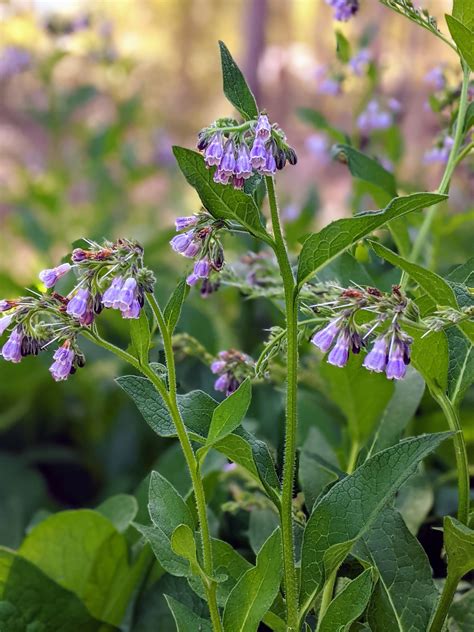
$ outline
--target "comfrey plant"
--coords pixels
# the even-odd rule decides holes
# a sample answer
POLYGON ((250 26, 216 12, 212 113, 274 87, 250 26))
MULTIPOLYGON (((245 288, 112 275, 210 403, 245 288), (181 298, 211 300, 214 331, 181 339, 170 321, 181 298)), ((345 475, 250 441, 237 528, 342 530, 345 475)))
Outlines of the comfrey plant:
MULTIPOLYGON (((184 604, 173 598, 168 601, 178 628, 236 632, 255 632, 263 624, 274 631, 397 630, 441 632, 460 579, 474 567, 474 537, 469 492, 469 470, 458 405, 472 380, 473 299, 465 283, 472 273, 472 261, 461 266, 446 280, 419 264, 437 206, 446 200, 454 167, 469 153, 463 145, 469 123, 467 98, 472 54, 463 34, 473 26, 459 2, 449 23, 461 56, 464 77, 453 124, 453 141, 438 191, 395 195, 384 208, 341 219, 305 237, 297 259, 288 251, 275 190, 275 174, 288 163, 296 164, 296 154, 268 113, 260 109, 226 46, 220 43, 225 95, 244 120, 221 118, 198 134, 198 152, 175 146, 174 154, 182 173, 201 199, 204 210, 177 219, 172 249, 193 261, 192 271, 179 283, 163 309, 154 295, 155 276, 144 265, 144 253, 139 244, 122 239, 101 245, 91 242, 72 252, 71 261, 39 274, 46 292, 2 301, 1 333, 8 337, 2 346, 3 359, 18 363, 22 357, 55 347, 50 370, 55 380, 64 380, 85 362, 78 343, 81 336, 118 356, 138 373, 117 378, 155 432, 161 436, 178 438, 189 472, 193 493, 186 499, 157 471, 150 476, 149 524, 133 524, 166 573, 186 579, 193 594, 184 604), (174 352, 192 347, 192 340, 173 335, 187 294, 197 283, 206 297, 220 284, 236 286, 250 298, 268 298, 283 317, 271 330, 260 357, 255 361, 236 349, 223 350, 214 359, 195 349, 209 364, 217 390, 225 395, 220 404, 201 390, 179 394, 174 352), (458 483, 458 516, 444 521, 444 543, 448 559, 447 577, 439 595, 425 552, 392 503, 396 492, 411 478, 421 461, 447 440, 454 444, 458 483), (206 461, 213 450, 228 457, 227 473, 240 469, 271 516, 255 558, 249 561, 227 543, 214 537, 207 508, 206 461), (315 454, 303 447, 297 454, 298 386, 317 365, 337 386, 342 410, 349 409, 346 435, 337 455, 326 450, 322 439, 315 454), (279 365, 285 381, 284 447, 277 460, 267 445, 242 426, 251 401, 251 382, 274 379, 279 365), (381 279, 381 287, 337 280, 341 271, 357 264, 351 254, 361 249, 390 264, 391 278, 402 272, 397 284, 381 279), (425 383, 444 414, 450 431, 400 439, 419 403, 425 383), (98 331, 102 309, 117 310, 130 324, 131 345, 125 350, 104 339, 98 331), (225 266, 222 237, 227 232, 246 233, 260 248, 225 266), (297 466, 310 459, 311 486, 296 481, 297 466), (382 229, 388 229, 398 253, 381 243, 382 229), (422 220, 407 231, 410 215, 428 208, 422 220), (73 272, 77 282, 67 294, 58 292, 73 272), (405 421, 401 411, 408 402, 411 413, 405 421)), ((340 20, 355 13, 357 3, 333 3, 340 20)), ((255 501, 236 494, 232 506, 255 507, 255 501)), ((375 162, 358 161, 358 177, 375 162)), ((354 149, 346 145, 342 156, 350 163, 354 149)), ((375 173, 386 179, 386 173, 379 165, 375 173)), ((416 21, 417 11, 407 16, 416 21)))

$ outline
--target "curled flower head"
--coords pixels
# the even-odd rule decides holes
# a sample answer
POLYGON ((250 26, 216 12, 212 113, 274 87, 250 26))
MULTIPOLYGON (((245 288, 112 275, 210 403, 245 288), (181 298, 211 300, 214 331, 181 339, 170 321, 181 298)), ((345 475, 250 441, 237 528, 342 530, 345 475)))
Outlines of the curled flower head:
POLYGON ((39 277, 46 287, 49 288, 53 287, 59 279, 66 275, 71 269, 71 265, 68 263, 64 263, 52 269, 45 269, 39 273, 39 277))
POLYGON ((231 349, 232 350, 218 352, 218 358, 211 363, 211 371, 218 376, 214 384, 215 391, 223 392, 228 396, 234 392, 244 380, 247 377, 254 375, 255 367, 253 359, 241 352, 231 349))

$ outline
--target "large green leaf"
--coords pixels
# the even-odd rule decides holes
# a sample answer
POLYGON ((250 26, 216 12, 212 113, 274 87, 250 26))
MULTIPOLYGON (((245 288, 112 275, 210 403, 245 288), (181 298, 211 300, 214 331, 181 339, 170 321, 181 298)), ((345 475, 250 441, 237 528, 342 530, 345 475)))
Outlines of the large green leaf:
POLYGON ((318 233, 309 236, 305 241, 300 255, 298 273, 298 282, 300 286, 319 270, 329 263, 353 244, 390 221, 411 212, 425 208, 446 199, 446 196, 429 193, 416 193, 408 196, 395 198, 385 209, 378 211, 370 211, 359 214, 351 218, 336 220, 324 228, 318 233))
POLYGON ((118 494, 108 498, 96 508, 96 511, 100 513, 108 519, 120 533, 124 533, 134 519, 138 511, 138 503, 134 496, 123 494, 118 494))
MULTIPOLYGON (((279 481, 277 476, 272 458, 265 443, 257 439, 250 433, 240 426, 233 432, 214 444, 213 448, 223 453, 230 459, 246 468, 255 479, 262 483, 275 502, 278 502, 279 481)), ((174 425, 162 398, 148 379, 136 376, 122 376, 116 380, 123 390, 132 398, 146 421, 158 435, 166 437, 175 437, 176 433, 174 425)), ((192 439, 202 444, 205 443, 213 413, 218 404, 215 400, 205 393, 197 390, 183 395, 178 395, 178 403, 183 419, 192 439)))
POLYGON ((236 190, 231 186, 218 184, 213 181, 213 170, 206 167, 203 157, 198 153, 188 149, 175 146, 173 150, 176 159, 181 170, 189 184, 195 188, 204 206, 214 217, 233 220, 238 222, 252 234, 270 243, 271 239, 263 226, 259 210, 252 197, 240 190, 236 190))
POLYGON ((472 31, 474 28, 474 3, 470 0, 453 0, 453 4, 452 15, 460 22, 466 27, 472 31))
POLYGON ((405 378, 395 383, 392 397, 382 414, 369 451, 369 456, 391 446, 398 442, 404 430, 413 417, 419 405, 424 392, 425 386, 424 380, 418 372, 411 367, 409 367, 405 378))
POLYGON ((255 98, 247 84, 242 73, 232 57, 226 45, 221 41, 219 41, 223 82, 223 90, 226 97, 246 120, 255 119, 258 115, 258 110, 255 98))
POLYGON ((176 632, 212 632, 213 629, 210 621, 199 616, 187 606, 179 602, 167 595, 164 596, 172 613, 176 626, 176 632))
POLYGON ((381 512, 356 548, 356 553, 362 553, 363 558, 377 569, 379 578, 371 603, 368 620, 373 630, 388 630, 395 632, 426 632, 438 595, 427 556, 415 537, 410 533, 398 512, 390 507, 381 512))
POLYGON ((154 471, 150 475, 149 496, 149 503, 148 507, 150 516, 153 523, 153 528, 141 525, 135 525, 150 544, 158 560, 165 570, 174 575, 180 576, 187 575, 191 572, 189 562, 175 552, 172 546, 172 536, 178 526, 185 525, 193 532, 195 527, 193 517, 187 504, 171 483, 158 472, 154 471))
POLYGON ((102 515, 92 510, 83 509, 74 511, 65 511, 50 516, 35 526, 25 539, 19 550, 19 555, 34 564, 49 577, 64 588, 73 592, 81 599, 92 615, 98 619, 116 625, 120 624, 132 593, 140 577, 142 569, 140 561, 130 568, 127 543, 124 536, 117 531, 112 523, 102 515))
POLYGON ((342 632, 363 613, 369 601, 372 590, 372 573, 371 569, 367 569, 343 588, 330 603, 324 615, 318 628, 318 632, 342 632))
POLYGON ((389 502, 395 493, 413 472, 419 462, 452 433, 439 433, 406 440, 377 454, 369 459, 351 475, 336 483, 315 507, 306 525, 303 543, 301 583, 301 608, 305 613, 323 586, 326 577, 338 567, 354 543, 368 531, 385 505, 389 502))
POLYGON ((386 379, 385 375, 365 370, 361 368, 363 358, 360 354, 351 356, 346 366, 341 369, 325 362, 321 367, 321 374, 328 384, 330 397, 341 409, 347 418, 349 433, 353 442, 361 444, 365 442, 372 433, 376 422, 386 407, 393 394, 394 387, 393 382, 386 379))
POLYGON ((474 380, 474 345, 467 339, 465 335, 455 328, 451 328, 446 331, 448 346, 449 357, 448 372, 448 389, 447 391, 449 399, 457 406, 462 400, 464 395, 474 380))
POLYGON ((380 188, 393 198, 397 196, 396 182, 393 174, 389 172, 377 161, 347 144, 338 144, 333 147, 332 151, 333 155, 340 157, 342 155, 352 175, 355 177, 370 183, 380 188))
POLYGON ((449 612, 449 621, 448 628, 450 632, 472 632, 474 629, 474 589, 471 589, 451 605, 449 612))
POLYGON ((460 579, 467 573, 474 569, 474 531, 454 518, 447 515, 444 519, 444 541, 448 562, 448 574, 460 579))
POLYGON ((29 561, 9 550, 0 548, 0 629, 5 632, 79 632, 111 632, 118 629, 93 618, 76 594, 62 587, 29 561))
POLYGON ((240 425, 246 414, 251 400, 251 383, 249 379, 246 379, 235 392, 225 399, 214 409, 206 441, 206 446, 212 446, 232 432, 240 425))
POLYGON ((150 345, 150 331, 149 324, 145 309, 142 308, 139 319, 130 319, 130 331, 131 341, 134 352, 135 355, 140 362, 144 364, 147 362, 150 345))
POLYGON ((267 540, 257 556, 256 565, 244 573, 230 593, 224 609, 223 623, 225 632, 256 632, 260 623, 274 601, 279 591, 282 570, 281 549, 281 536, 278 528, 267 540))
POLYGON ((449 15, 445 16, 450 33, 458 48, 458 50, 471 69, 474 69, 474 48, 472 44, 474 37, 474 31, 454 17, 449 15))

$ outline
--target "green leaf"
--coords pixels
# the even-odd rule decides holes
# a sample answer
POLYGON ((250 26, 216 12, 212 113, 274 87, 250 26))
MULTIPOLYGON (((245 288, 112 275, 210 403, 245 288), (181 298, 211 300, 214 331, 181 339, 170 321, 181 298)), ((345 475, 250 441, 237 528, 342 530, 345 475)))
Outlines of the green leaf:
POLYGON ((453 39, 457 46, 458 50, 471 69, 474 69, 474 49, 473 45, 474 31, 469 28, 453 16, 445 15, 448 28, 453 39))
POLYGON ((379 578, 369 611, 368 621, 373 630, 388 630, 395 632, 427 632, 438 595, 433 579, 429 561, 423 549, 417 540, 408 530, 399 513, 391 508, 387 508, 379 516, 368 532, 363 537, 363 541, 356 549, 365 552, 364 558, 377 569, 379 578))
POLYGON ((171 545, 173 552, 184 558, 189 562, 194 574, 200 574, 200 568, 197 559, 196 544, 193 530, 186 524, 180 524, 173 532, 171 538, 171 545))
POLYGON ((376 422, 380 417, 392 396, 394 388, 393 382, 386 379, 385 375, 364 370, 360 367, 363 360, 362 354, 351 356, 346 366, 341 369, 325 363, 321 366, 321 374, 327 384, 330 397, 340 408, 347 418, 349 434, 353 442, 361 444, 365 442, 372 433, 376 422))
POLYGON ((336 50, 337 58, 343 63, 348 63, 351 57, 351 47, 349 42, 342 32, 338 30, 335 31, 336 39, 336 50))
POLYGON ((474 589, 471 589, 459 599, 452 604, 449 613, 449 621, 448 628, 450 632, 471 632, 474 628, 474 589))
POLYGON ((239 387, 235 392, 221 402, 214 410, 206 442, 206 446, 211 446, 235 430, 242 422, 247 412, 251 399, 251 381, 247 378, 239 387))
MULTIPOLYGON (((219 440, 212 447, 224 454, 231 460, 243 466, 257 481, 261 482, 274 501, 278 503, 278 491, 280 485, 272 458, 265 443, 257 439, 242 427, 237 427, 234 432, 219 440)), ((123 376, 116 379, 117 383, 133 400, 146 421, 159 436, 170 437, 176 437, 176 431, 168 411, 161 397, 152 384, 148 379, 136 376, 123 376)), ((214 410, 218 405, 216 401, 204 392, 196 390, 184 395, 178 395, 178 405, 191 438, 201 444, 205 443, 214 410)))
POLYGON ((474 569, 474 531, 453 517, 448 516, 444 518, 444 541, 448 562, 448 574, 460 579, 467 573, 474 569))
POLYGON ((409 367, 405 378, 394 383, 394 391, 391 399, 382 414, 368 455, 378 452, 391 446, 398 442, 403 432, 408 424, 412 419, 421 401, 425 387, 424 381, 420 374, 411 367, 409 367))
POLYGON ((132 345, 136 356, 140 363, 145 364, 148 360, 148 356, 150 345, 150 332, 148 320, 144 309, 141 309, 140 316, 138 319, 130 319, 130 332, 132 345))
POLYGON ((427 517, 433 505, 434 499, 433 485, 426 473, 420 468, 402 487, 397 495, 395 502, 395 507, 400 513, 410 533, 416 535, 427 517))
POLYGON ((472 0, 453 0, 453 5, 452 14, 454 18, 455 18, 471 31, 474 30, 474 5, 472 0))
POLYGON ((277 512, 271 508, 264 508, 262 509, 254 508, 250 513, 248 532, 249 543, 254 553, 258 554, 267 539, 275 530, 279 524, 279 517, 277 512))
POLYGON ((128 560, 129 554, 126 540, 105 517, 95 511, 85 510, 65 511, 50 516, 34 527, 24 540, 19 550, 19 554, 42 570, 45 574, 64 588, 73 592, 81 599, 91 614, 98 619, 119 626, 125 613, 129 600, 142 572, 141 561, 130 568, 128 560))
POLYGON ((189 564, 173 551, 171 540, 173 533, 178 526, 185 525, 194 531, 194 522, 189 507, 174 487, 159 472, 153 471, 150 476, 149 499, 149 513, 154 526, 150 527, 135 524, 135 526, 150 544, 156 556, 163 568, 173 575, 182 576, 188 575, 190 571, 189 564))
POLYGON ((395 198, 383 211, 370 211, 356 215, 352 218, 342 219, 334 221, 317 233, 309 236, 305 241, 299 258, 298 279, 299 286, 352 245, 389 221, 411 212, 425 208, 446 199, 446 196, 428 193, 416 193, 408 196, 395 198))
POLYGON ((126 494, 118 494, 107 499, 98 506, 96 510, 110 521, 119 533, 125 532, 135 517, 138 511, 138 503, 134 496, 126 494))
POLYGON ((330 603, 324 615, 318 628, 318 632, 344 632, 350 624, 363 614, 371 595, 372 589, 372 582, 371 569, 367 569, 343 588, 330 603))
POLYGON ((164 309, 163 315, 169 332, 172 334, 179 320, 183 304, 189 292, 189 287, 185 279, 181 279, 171 295, 164 309))
POLYGON ((0 548, 0 630, 7 632, 57 632, 111 632, 118 629, 93 618, 85 606, 75 594, 60 586, 29 561, 7 549, 0 548))
POLYGON ((297 113, 300 119, 316 128, 327 132, 330 137, 337 142, 343 143, 347 142, 347 137, 344 133, 330 125, 324 115, 314 109, 308 108, 298 108, 297 113))
POLYGON ((377 454, 369 459, 351 475, 336 483, 315 507, 306 525, 303 542, 301 584, 301 610, 305 613, 323 586, 326 577, 335 570, 355 542, 368 531, 382 509, 413 472, 419 462, 452 433, 439 433, 406 440, 377 454))
POLYGON ((213 170, 206 167, 203 157, 198 153, 191 150, 175 146, 173 150, 176 159, 181 170, 189 184, 196 190, 204 206, 215 218, 233 220, 238 222, 252 234, 271 244, 271 239, 263 227, 260 212, 252 197, 230 186, 218 184, 213 181, 213 170))
POLYGON ((281 536, 278 528, 267 540, 257 556, 256 565, 247 571, 239 580, 229 595, 225 606, 223 618, 224 632, 256 632, 260 623, 274 601, 279 591, 282 570, 281 549, 281 536))
POLYGON ((164 596, 172 613, 176 626, 176 632, 212 632, 212 626, 210 621, 201 617, 185 605, 179 602, 167 595, 164 596))
POLYGON ((247 84, 243 75, 226 46, 221 40, 219 42, 223 80, 223 90, 225 95, 229 101, 239 112, 245 120, 255 119, 258 115, 258 110, 255 98, 247 84))
POLYGON ((440 388, 444 393, 447 388, 448 358, 448 345, 446 335, 444 331, 430 333, 427 337, 423 337, 423 332, 417 329, 408 326, 404 326, 413 339, 411 358, 413 366, 420 372, 431 391, 435 391, 440 388))
POLYGON ((326 467, 322 464, 326 462, 330 465, 337 467, 338 463, 337 457, 333 449, 321 431, 317 428, 311 427, 302 447, 299 460, 299 480, 304 496, 306 507, 310 513, 315 502, 326 487, 331 483, 338 479, 338 475, 330 467, 326 467))
POLYGON ((354 148, 346 144, 337 144, 332 149, 332 154, 339 159, 343 157, 352 175, 353 176, 377 186, 393 198, 397 195, 396 183, 394 175, 385 169, 379 162, 354 148))
POLYGON ((465 335, 455 328, 450 328, 445 332, 447 337, 449 358, 448 371, 448 396, 454 405, 459 405, 468 389, 474 381, 474 351, 473 344, 467 339, 465 335))
POLYGON ((466 112, 465 118, 464 129, 464 134, 466 134, 471 128, 474 124, 474 101, 471 101, 468 105, 466 112))

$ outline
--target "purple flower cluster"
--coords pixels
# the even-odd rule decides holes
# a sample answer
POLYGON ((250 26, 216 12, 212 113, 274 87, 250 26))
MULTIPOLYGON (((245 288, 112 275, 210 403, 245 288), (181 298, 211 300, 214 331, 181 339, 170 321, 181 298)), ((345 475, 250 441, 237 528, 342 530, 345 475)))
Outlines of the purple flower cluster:
POLYGON ((225 262, 223 249, 218 237, 218 231, 224 227, 225 223, 221 220, 215 220, 206 212, 191 216, 178 217, 175 222, 176 231, 185 231, 178 234, 169 242, 175 252, 195 261, 192 273, 186 278, 187 284, 192 287, 201 282, 201 296, 206 297, 219 288, 218 274, 222 271, 225 262))
POLYGON ((225 351, 218 352, 217 359, 212 362, 210 367, 213 374, 218 375, 214 385, 215 391, 224 392, 226 396, 231 395, 247 377, 254 374, 254 361, 248 355, 232 349, 225 351))
POLYGON ((452 137, 447 135, 440 144, 426 151, 424 154, 423 160, 425 164, 446 163, 448 160, 454 141, 452 137))
POLYGON ((425 82, 431 85, 437 91, 441 91, 445 89, 446 85, 446 78, 444 73, 444 69, 439 65, 434 67, 429 71, 426 74, 424 78, 425 82))
POLYGON ((56 351, 53 356, 54 361, 49 370, 52 376, 55 381, 61 381, 66 380, 73 370, 75 355, 74 351, 71 347, 71 342, 67 339, 56 351))
POLYGON ((140 311, 144 304, 144 298, 143 291, 141 291, 135 278, 131 277, 124 279, 120 276, 116 276, 112 281, 110 285, 105 291, 102 297, 102 304, 104 307, 119 310, 124 319, 138 319, 140 315, 140 311))
POLYGON ((385 372, 388 379, 402 379, 406 373, 406 368, 410 361, 410 347, 413 340, 402 331, 398 323, 399 318, 407 311, 409 303, 398 286, 394 286, 390 295, 385 295, 375 288, 359 289, 350 288, 342 292, 338 299, 324 304, 334 315, 326 326, 312 334, 311 342, 324 353, 329 352, 327 362, 338 367, 345 366, 351 353, 358 354, 375 329, 379 328, 390 318, 389 327, 377 336, 370 351, 366 355, 362 365, 367 369, 376 372, 385 372), (377 314, 375 324, 370 322, 364 325, 355 324, 355 315, 360 309, 377 314))
POLYGON ((359 4, 358 0, 325 0, 327 4, 333 8, 333 19, 340 21, 347 21, 357 13, 359 9, 359 4))
POLYGON ((268 116, 262 113, 257 120, 239 125, 224 126, 219 122, 208 128, 201 130, 198 137, 198 149, 204 153, 205 162, 208 167, 216 167, 213 178, 215 182, 224 185, 231 184, 237 189, 242 189, 245 183, 252 175, 257 174, 268 176, 274 175, 277 169, 282 169, 287 161, 291 164, 296 164, 296 154, 292 148, 286 145, 286 139, 282 130, 270 124, 268 116))
POLYGON ((358 76, 362 76, 366 70, 369 64, 372 60, 372 54, 370 50, 366 48, 361 48, 349 61, 349 66, 352 70, 354 74, 358 76))
POLYGON ((393 117, 391 113, 381 109, 380 104, 375 100, 371 100, 367 105, 365 110, 360 114, 357 120, 357 126, 360 131, 367 134, 374 131, 388 129, 393 123, 393 117))

